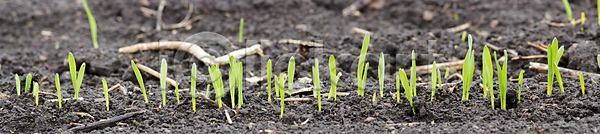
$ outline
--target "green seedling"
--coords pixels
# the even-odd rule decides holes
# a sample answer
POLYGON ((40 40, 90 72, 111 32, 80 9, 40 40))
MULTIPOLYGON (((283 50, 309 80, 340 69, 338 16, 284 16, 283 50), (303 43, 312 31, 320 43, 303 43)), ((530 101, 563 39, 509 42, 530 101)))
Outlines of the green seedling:
POLYGON ((104 80, 102 80, 104 92, 106 104, 107 111, 109 111, 109 101, 108 97, 109 99, 107 84, 104 78, 102 79, 104 80))
POLYGON ((385 77, 384 79, 385 71, 385 62, 383 53, 381 51, 380 56, 378 70, 379 85, 380 91, 380 97, 383 97, 383 93, 384 81, 385 77))
POLYGON ((26 83, 25 88, 25 92, 29 92, 28 91, 30 88, 32 84, 31 85, 32 79, 32 75, 30 74, 29 73, 26 77, 26 81, 25 85, 26 83))
POLYGON ((275 85, 280 91, 278 92, 281 92, 280 97, 280 103, 281 107, 280 110, 281 108, 280 112, 281 110, 280 118, 283 118, 284 110, 284 96, 283 77, 282 79, 283 75, 281 73, 280 75, 279 80, 277 76, 275 76, 275 85))
POLYGON ((69 56, 69 67, 73 84, 75 93, 75 95, 74 97, 76 101, 78 99, 78 95, 83 78, 84 73, 86 64, 84 63, 80 66, 79 73, 76 72, 76 65, 75 60, 72 53, 70 51, 69 56))
POLYGON ((433 65, 431 76, 432 88, 431 102, 432 101, 433 101, 435 93, 437 78, 438 72, 436 68, 436 63, 434 60, 433 65))
MULTIPOLYGON (((501 109, 506 110, 506 101, 507 79, 507 64, 508 60, 504 60, 502 67, 500 65, 498 61, 498 59, 495 52, 494 51, 494 56, 496 60, 496 63, 498 75, 499 86, 498 86, 500 94, 501 105, 501 109)), ((504 54, 506 58, 508 56, 506 50, 504 50, 504 54)))
POLYGON ((295 60, 293 56, 292 56, 289 61, 288 68, 288 94, 292 92, 290 91, 293 91, 293 85, 295 69, 295 60))
POLYGON ((97 33, 97 27, 96 22, 90 10, 86 1, 87 0, 82 0, 82 4, 86 12, 88 19, 90 27, 93 44, 93 46, 96 50, 98 48, 97 33))
POLYGON ((376 104, 376 97, 377 95, 375 91, 373 94, 372 103, 375 104, 376 104))
POLYGON ((459 15, 457 13, 453 13, 453 17, 455 20, 459 20, 459 15))
POLYGON ((132 59, 131 61, 131 65, 137 79, 141 90, 143 93, 144 99, 146 103, 148 103, 148 99, 147 98, 145 89, 143 79, 140 72, 135 63, 132 59))
MULTIPOLYGON (((190 88, 192 99, 192 108, 195 113, 196 111, 196 100, 195 102, 196 94, 196 76, 197 78, 196 72, 197 68, 195 63, 192 64, 191 73, 191 79, 190 88)), ((207 85, 207 90, 206 97, 208 98, 209 95, 210 85, 211 84, 207 85)))
POLYGON ((167 68, 167 64, 165 59, 162 59, 161 67, 160 72, 160 84, 162 95, 163 105, 166 105, 166 82, 167 68))
POLYGON ((336 66, 335 57, 332 55, 330 55, 329 62, 330 76, 331 82, 331 86, 329 94, 328 99, 332 97, 334 97, 334 101, 337 100, 336 93, 337 83, 341 75, 342 75, 341 72, 336 74, 336 66))
POLYGON ((17 93, 19 97, 21 93, 20 92, 20 79, 18 75, 19 74, 15 74, 15 85, 17 92, 17 93))
POLYGON ((400 79, 398 74, 396 77, 396 90, 397 88, 396 96, 397 102, 400 102, 400 79))
POLYGON ((58 99, 59 109, 62 108, 62 99, 60 87, 60 82, 59 75, 57 72, 55 75, 55 83, 57 91, 57 95, 58 99))
POLYGON ((558 47, 558 42, 556 38, 554 38, 552 42, 553 43, 548 46, 547 56, 548 62, 548 87, 547 94, 550 95, 552 94, 552 87, 555 74, 562 92, 564 92, 564 90, 561 77, 560 78, 560 73, 556 65, 559 63, 560 59, 561 58, 564 51, 564 45, 559 48, 558 47))
POLYGON ((238 78, 237 77, 238 73, 237 72, 238 66, 236 61, 235 60, 234 56, 230 56, 229 61, 230 68, 229 75, 230 94, 231 100, 231 105, 234 106, 235 104, 235 86, 236 88, 238 78))
POLYGON ((563 3, 565 8, 566 13, 568 17, 568 19, 574 26, 575 24, 575 23, 572 17, 572 13, 568 0, 562 0, 563 3))
POLYGON ((461 40, 464 42, 467 36, 467 31, 463 31, 462 33, 461 40))
POLYGON ((446 70, 444 78, 447 79, 449 75, 449 67, 447 67, 446 70))
POLYGON ((314 85, 313 94, 318 100, 318 111, 321 112, 321 102, 320 85, 319 70, 319 66, 318 59, 315 59, 315 65, 312 69, 313 73, 313 81, 314 85))
MULTIPOLYGON (((416 114, 414 108, 413 102, 412 100, 413 94, 411 90, 413 89, 412 86, 417 86, 415 85, 409 85, 406 74, 404 70, 405 69, 399 69, 399 74, 396 79, 396 81, 397 89, 400 87, 399 84, 399 82, 402 82, 403 87, 405 90, 404 95, 405 93, 405 97, 409 100, 409 102, 412 108, 413 114, 416 114)), ((398 100, 397 100, 399 103, 399 90, 397 90, 397 91, 398 100)), ((415 81, 415 79, 411 79, 411 83, 413 81, 415 81)))
MULTIPOLYGON (((581 12, 581 24, 584 24, 586 21, 585 13, 583 12, 581 12)), ((583 27, 582 26, 582 28, 583 28, 583 27)))
POLYGON ((243 39, 243 32, 244 24, 244 20, 245 19, 241 18, 239 28, 239 37, 238 42, 241 43, 242 43, 243 39))
POLYGON ((519 88, 518 86, 519 90, 518 88, 518 103, 520 103, 520 99, 522 86, 523 82, 522 84, 523 80, 523 75, 524 71, 522 70, 521 69, 518 79, 519 88))
POLYGON ((584 84, 585 84, 583 76, 583 75, 580 71, 579 75, 581 87, 582 95, 585 95, 585 88, 584 84))
POLYGON ((364 86, 365 88, 364 82, 365 84, 364 80, 366 80, 366 75, 368 74, 364 73, 368 68, 368 63, 366 64, 367 68, 364 68, 364 64, 366 56, 366 53, 368 49, 370 38, 369 33, 367 32, 364 37, 363 43, 362 46, 358 64, 357 69, 358 67, 357 73, 356 71, 357 76, 358 94, 364 97, 364 86))
MULTIPOLYGON (((600 67, 600 54, 597 55, 597 62, 598 60, 597 64, 598 62, 598 67, 600 67)), ((599 10, 600 10, 600 9, 599 8, 599 10)))
POLYGON ((487 97, 487 93, 489 90, 491 98, 492 108, 494 108, 494 100, 493 81, 493 69, 491 57, 490 52, 487 46, 484 46, 482 57, 482 82, 483 87, 484 91, 484 98, 487 97))
POLYGON ((241 107, 243 103, 243 91, 242 89, 243 85, 242 87, 243 79, 242 81, 243 75, 243 65, 241 61, 238 65, 237 69, 238 73, 236 76, 237 78, 238 95, 238 109, 241 108, 241 107))
POLYGON ((178 92, 179 91, 178 88, 178 82, 175 82, 175 90, 173 91, 175 91, 177 103, 180 103, 178 92))
POLYGON ((412 96, 416 96, 417 95, 416 90, 416 60, 414 50, 412 52, 412 65, 411 69, 410 84, 411 90, 413 94, 412 96))
POLYGON ((438 79, 437 77, 438 83, 438 85, 440 89, 443 88, 442 85, 441 77, 441 73, 438 67, 437 71, 437 75, 438 79))
MULTIPOLYGON (((224 91, 223 86, 222 75, 218 65, 214 65, 210 67, 209 68, 209 74, 211 78, 213 85, 213 86, 215 93, 215 99, 219 105, 219 108, 222 107, 222 102, 221 98, 224 97, 224 91)), ((233 105, 232 106, 233 108, 233 105)))
POLYGON ((37 82, 34 82, 33 93, 34 97, 35 95, 35 100, 36 106, 38 105, 39 97, 39 86, 37 82))
POLYGON ((472 50, 472 46, 473 42, 471 35, 469 33, 468 38, 468 46, 469 46, 467 54, 465 57, 464 61, 462 74, 463 76, 463 91, 462 100, 468 100, 469 96, 469 91, 471 86, 474 69, 474 63, 475 65, 474 58, 474 50, 472 50))
POLYGON ((206 90, 206 95, 204 95, 208 98, 210 94, 210 84, 208 84, 206 90))
POLYGON ((271 95, 271 85, 272 65, 271 59, 269 59, 267 65, 267 82, 268 98, 268 102, 272 102, 271 95))

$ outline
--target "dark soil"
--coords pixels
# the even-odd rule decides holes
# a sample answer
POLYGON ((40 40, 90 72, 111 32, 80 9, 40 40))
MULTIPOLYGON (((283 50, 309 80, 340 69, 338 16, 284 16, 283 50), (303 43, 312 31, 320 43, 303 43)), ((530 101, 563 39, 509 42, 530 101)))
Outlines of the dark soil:
MULTIPOLYGON (((509 105, 507 110, 501 110, 499 103, 492 110, 489 97, 484 99, 480 84, 481 53, 484 42, 515 50, 522 56, 547 54, 530 46, 526 42, 549 44, 555 36, 565 48, 565 56, 558 66, 600 74, 595 57, 600 51, 595 1, 570 1, 576 19, 582 11, 588 15, 585 25, 554 27, 542 22, 546 15, 553 22, 567 22, 562 1, 528 0, 447 0, 388 0, 383 9, 361 8, 362 15, 357 17, 342 17, 341 10, 354 2, 343 0, 252 0, 244 1, 222 0, 193 0, 167 2, 163 16, 164 23, 173 24, 183 20, 188 10, 188 1, 194 4, 193 16, 203 16, 188 29, 155 31, 156 17, 143 15, 139 8, 145 6, 136 0, 90 0, 89 4, 98 23, 100 48, 93 49, 86 15, 79 0, 29 0, 10 0, 0 2, 0 93, 10 95, 10 99, 0 98, 0 132, 39 133, 60 133, 74 127, 73 123, 86 124, 140 110, 150 111, 91 132, 97 133, 253 133, 273 131, 285 133, 470 133, 597 133, 600 122, 599 86, 586 77, 586 95, 581 95, 578 78, 563 76, 565 92, 561 92, 556 81, 552 96, 546 95, 547 74, 529 71, 529 62, 546 63, 546 59, 508 61, 508 77, 517 78, 519 70, 525 70, 525 79, 520 104, 514 104, 518 83, 509 81, 509 105), (273 41, 290 38, 308 41, 323 41, 325 48, 309 48, 306 56, 296 52, 298 45, 282 44, 262 45, 265 56, 252 55, 241 59, 245 66, 245 77, 264 75, 267 58, 273 59, 274 75, 286 71, 288 57, 296 56, 296 89, 313 85, 297 82, 299 78, 310 77, 314 59, 319 59, 323 89, 329 89, 330 83, 327 61, 330 55, 336 56, 338 71, 343 73, 337 92, 350 92, 349 96, 338 97, 338 101, 323 99, 323 111, 318 113, 316 98, 311 102, 286 102, 284 118, 279 118, 279 101, 267 102, 266 82, 244 83, 244 104, 237 115, 230 111, 234 124, 228 124, 223 110, 206 103, 199 103, 194 113, 189 102, 178 106, 174 94, 169 92, 167 106, 162 106, 159 79, 142 72, 150 100, 144 104, 142 92, 134 89, 138 85, 129 63, 131 59, 157 70, 163 57, 169 61, 169 76, 180 82, 180 88, 189 88, 191 62, 199 63, 198 90, 203 91, 210 82, 206 66, 189 54, 172 50, 147 51, 131 54, 117 53, 118 48, 138 43, 162 40, 182 41, 196 33, 206 31, 218 33, 236 43, 240 17, 245 19, 244 39, 255 40, 265 39, 273 41), (415 115, 401 89, 399 102, 388 92, 396 92, 394 76, 399 68, 409 68, 411 50, 416 50, 418 65, 425 65, 435 61, 439 63, 463 59, 467 49, 467 43, 460 40, 462 33, 449 33, 446 29, 469 22, 479 28, 466 30, 473 35, 476 64, 475 78, 468 101, 462 101, 462 86, 459 79, 444 79, 443 83, 459 83, 454 86, 446 86, 437 90, 434 101, 430 101, 431 88, 424 86, 417 87, 418 96, 414 98, 415 115), (73 52, 78 63, 87 63, 85 78, 79 96, 85 99, 64 101, 62 109, 48 100, 57 98, 50 95, 40 95, 40 106, 35 106, 33 94, 27 93, 17 96, 13 74, 20 74, 22 86, 27 73, 33 74, 33 79, 41 84, 40 91, 55 93, 54 74, 59 73, 63 98, 72 98, 74 94, 67 63, 68 52, 73 52), (353 26, 371 31, 371 43, 367 62, 371 63, 365 98, 356 94, 356 61, 364 35, 350 33, 353 26), (376 65, 380 51, 386 54, 386 95, 377 98, 377 104, 372 103, 372 94, 379 91, 376 65), (94 101, 104 97, 101 84, 102 78, 106 78, 108 85, 122 84, 130 93, 123 95, 117 90, 110 93, 110 111, 106 111, 104 101, 94 101), (422 15, 428 9, 437 15, 430 21, 423 20, 422 15), (94 116, 95 120, 73 114, 72 112, 84 112, 94 116), (417 123, 410 125, 386 125, 397 123, 417 123), (306 25, 307 29, 296 29, 297 25, 306 25), (42 31, 51 31, 51 36, 43 35, 42 31), (497 19, 498 23, 495 27, 490 24, 497 19), (430 53, 442 54, 431 58, 430 53), (458 19, 453 19, 452 14, 458 14, 458 19), (428 45, 427 40, 436 40, 428 45)), ((211 53, 223 55, 245 45, 233 46, 198 44, 211 53)), ((157 9, 159 0, 150 0, 149 9, 157 9)), ((190 99, 190 92, 181 92, 180 100, 190 99)), ((227 81, 229 67, 224 65, 221 69, 227 81)), ((425 83, 431 75, 419 75, 425 83)), ((302 98, 311 93, 285 97, 302 98)), ((227 96, 224 104, 231 106, 227 96)))

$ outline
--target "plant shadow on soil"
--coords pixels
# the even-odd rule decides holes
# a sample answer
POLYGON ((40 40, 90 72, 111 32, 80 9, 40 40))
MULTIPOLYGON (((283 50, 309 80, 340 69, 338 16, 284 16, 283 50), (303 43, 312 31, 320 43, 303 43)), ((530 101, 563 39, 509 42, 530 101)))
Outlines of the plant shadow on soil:
MULTIPOLYGON (((86 124, 140 110, 150 111, 104 128, 96 129, 91 133, 253 133, 273 131, 287 133, 389 133, 393 132, 412 133, 519 133, 523 132, 582 133, 596 133, 600 120, 599 86, 586 77, 586 95, 581 95, 578 78, 562 76, 566 91, 561 93, 556 80, 552 96, 546 95, 547 74, 527 70, 530 62, 546 63, 546 59, 512 60, 508 63, 508 77, 517 78, 519 70, 526 70, 520 104, 515 104, 518 84, 514 81, 508 84, 508 110, 500 110, 500 100, 496 99, 495 109, 491 108, 489 97, 484 98, 478 77, 482 71, 476 69, 469 101, 462 101, 462 85, 457 78, 443 79, 443 83, 454 83, 437 90, 434 100, 430 102, 431 90, 428 86, 417 86, 417 95, 414 99, 415 114, 400 88, 400 100, 395 100, 395 74, 399 68, 409 68, 411 49, 420 54, 436 53, 442 56, 418 56, 417 65, 424 65, 434 61, 439 63, 463 59, 467 49, 466 43, 459 40, 462 33, 451 33, 445 29, 469 22, 476 26, 481 21, 479 28, 466 30, 474 36, 476 68, 481 67, 481 52, 484 42, 515 50, 521 55, 545 55, 546 53, 526 45, 527 42, 549 43, 553 37, 557 37, 560 45, 565 45, 567 58, 563 58, 558 66, 600 74, 594 56, 599 53, 597 19, 589 16, 588 23, 574 27, 552 27, 541 21, 547 13, 552 22, 566 22, 561 1, 517 1, 469 0, 461 2, 429 0, 388 1, 383 9, 361 8, 362 15, 357 17, 343 17, 340 12, 353 1, 322 0, 262 1, 229 1, 191 0, 195 5, 193 15, 201 15, 202 19, 192 24, 190 30, 181 29, 154 31, 156 17, 143 15, 138 8, 157 9, 158 0, 149 0, 149 7, 137 1, 88 1, 98 23, 100 49, 92 49, 88 23, 80 3, 66 0, 46 1, 30 1, 10 0, 3 3, 0 9, 0 52, 0 93, 8 95, 8 99, 0 97, 0 132, 41 133, 62 133, 78 124, 86 124), (190 54, 186 54, 176 61, 172 57, 178 56, 179 52, 171 50, 146 51, 132 54, 117 53, 118 48, 137 43, 161 40, 183 40, 195 33, 209 31, 224 35, 231 40, 236 39, 239 18, 245 18, 244 38, 257 40, 262 39, 272 40, 273 44, 262 44, 265 56, 251 55, 241 59, 246 67, 244 77, 263 75, 267 59, 273 59, 273 76, 286 71, 288 57, 293 56, 297 59, 296 79, 310 76, 314 60, 319 58, 323 93, 328 92, 330 83, 327 60, 330 54, 335 56, 339 72, 343 74, 338 85, 338 92, 349 92, 349 96, 338 96, 336 100, 322 99, 322 112, 318 112, 316 98, 309 102, 286 102, 284 117, 279 119, 280 106, 278 101, 267 102, 266 82, 244 83, 244 105, 236 113, 229 111, 234 124, 227 124, 224 111, 203 101, 197 104, 197 112, 192 112, 190 100, 178 106, 174 93, 168 92, 167 106, 162 106, 159 79, 142 72, 148 94, 148 104, 144 99, 129 63, 131 59, 158 70, 162 57, 169 58, 169 76, 180 83, 180 89, 188 88, 190 81, 190 67, 193 61, 198 64, 198 91, 204 91, 210 81, 206 67, 190 54), (51 95, 40 95, 40 105, 36 107, 31 92, 16 96, 13 74, 34 74, 33 80, 40 83, 42 92, 55 93, 54 73, 60 74, 63 98, 72 98, 74 93, 66 62, 68 52, 73 52, 78 65, 84 62, 88 65, 79 96, 84 99, 63 101, 61 109, 49 100, 57 98, 51 95), (377 104, 372 103, 372 92, 379 92, 376 66, 370 68, 364 98, 356 94, 356 61, 363 35, 349 33, 352 27, 364 28, 372 32, 368 61, 372 65, 377 65, 378 53, 384 52, 387 63, 384 96, 376 98, 377 104), (298 46, 290 44, 279 44, 273 41, 289 38, 309 41, 322 40, 325 48, 309 48, 307 53, 296 53, 298 46), (109 85, 121 84, 127 91, 124 95, 117 90, 109 93, 111 110, 107 111, 104 103, 101 83, 104 77, 109 85), (421 14, 427 10, 436 15, 431 21, 424 21, 421 14), (76 115, 72 112, 88 112, 93 118, 76 115), (51 31, 51 35, 39 35, 42 30, 51 31), (426 40, 435 40, 436 45, 426 45, 426 40), (448 16, 455 13, 459 16, 458 21, 448 16), (58 44, 61 49, 53 49, 58 44)), ((164 23, 175 23, 184 18, 188 10, 185 2, 168 1, 163 16, 164 23)), ((236 49, 212 44, 197 44, 214 55, 223 55, 236 49)), ((571 2, 574 12, 585 12, 593 16, 597 9, 584 1, 571 2)), ((229 66, 222 66, 223 79, 227 81, 229 66)), ((295 88, 310 87, 311 83, 295 82, 295 88)), ((187 92, 182 92, 179 97, 182 101, 192 96, 187 92)), ((419 82, 429 82, 429 75, 422 74, 419 82)), ((285 97, 303 98, 310 94, 299 94, 285 97)), ((230 99, 226 93, 225 105, 231 106, 230 99)), ((224 81, 227 92, 229 83, 224 81)), ((20 82, 24 86, 24 76, 20 82)))

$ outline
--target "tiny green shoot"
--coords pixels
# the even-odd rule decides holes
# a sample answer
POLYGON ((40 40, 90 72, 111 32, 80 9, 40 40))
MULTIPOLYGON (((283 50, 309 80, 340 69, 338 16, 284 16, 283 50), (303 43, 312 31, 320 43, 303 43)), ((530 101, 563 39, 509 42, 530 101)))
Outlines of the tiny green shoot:
POLYGON ((336 87, 337 89, 337 83, 341 75, 341 72, 336 74, 336 66, 335 57, 332 55, 330 55, 329 62, 330 76, 331 82, 331 86, 329 94, 328 99, 332 97, 334 97, 334 101, 337 100, 336 87))
POLYGON ((565 8, 566 13, 568 17, 568 19, 574 26, 575 24, 575 23, 572 17, 572 13, 568 0, 562 0, 563 3, 565 8))
POLYGON ((135 63, 132 59, 131 61, 131 65, 137 79, 141 90, 143 93, 144 99, 146 103, 148 103, 148 99, 147 98, 145 89, 143 79, 140 72, 135 63))
POLYGON ((293 56, 292 56, 289 61, 288 68, 288 94, 292 92, 290 91, 293 91, 293 85, 295 69, 295 60, 293 56))
POLYGON ((162 59, 161 67, 160 72, 160 86, 162 94, 163 105, 166 105, 166 82, 167 68, 167 64, 165 59, 162 59))
POLYGON ((208 98, 210 94, 210 84, 208 84, 206 90, 206 95, 204 95, 208 98))
POLYGON ((584 75, 580 72, 579 74, 581 87, 582 95, 585 95, 585 88, 584 84, 585 84, 583 76, 584 75))
POLYGON ((467 35, 467 31, 463 31, 461 38, 462 41, 464 42, 466 39, 467 35))
POLYGON ((398 74, 396 77, 396 90, 397 88, 396 96, 397 102, 400 102, 400 79, 398 74))
MULTIPOLYGON (((598 60, 597 64, 598 62, 598 67, 600 67, 600 54, 597 55, 597 62, 598 60)), ((600 10, 600 9, 599 8, 599 10, 600 10)))
MULTIPOLYGON (((498 61, 498 59, 495 52, 494 51, 494 56, 496 60, 496 63, 498 75, 499 86, 498 86, 500 94, 501 105, 501 109, 506 110, 506 103, 507 97, 506 99, 507 87, 507 66, 508 60, 505 60, 501 68, 500 65, 498 61)), ((505 57, 508 57, 506 49, 504 52, 505 57)))
POLYGON ((375 91, 373 94, 372 103, 375 104, 376 104, 376 98, 377 94, 375 91))
POLYGON ((410 84, 411 90, 413 94, 412 95, 412 96, 416 96, 417 95, 416 90, 416 60, 414 50, 412 50, 412 65, 411 69, 410 84))
POLYGON ((319 64, 318 59, 315 59, 315 65, 312 69, 313 73, 313 81, 314 87, 313 92, 315 97, 317 97, 318 101, 318 111, 321 112, 321 101, 320 86, 319 69, 319 64))
POLYGON ((241 107, 243 103, 243 92, 242 87, 243 87, 242 85, 243 81, 242 77, 243 79, 243 65, 241 61, 238 65, 237 69, 238 73, 236 76, 237 77, 237 81, 235 82, 237 82, 238 92, 238 109, 241 108, 241 107))
MULTIPOLYGON (((196 72, 197 68, 195 63, 192 64, 191 73, 191 77, 190 90, 192 98, 192 108, 195 113, 196 111, 196 100, 195 102, 196 94, 196 76, 197 78, 196 72)), ((206 97, 208 98, 209 95, 210 85, 211 84, 207 85, 207 90, 206 97)))
POLYGON ((383 97, 383 92, 385 72, 385 62, 383 52, 380 53, 380 54, 378 70, 379 85, 380 91, 380 97, 383 97))
POLYGON ((107 84, 104 78, 102 80, 104 92, 106 104, 106 108, 108 108, 105 110, 109 111, 109 101, 108 97, 109 99, 107 84))
MULTIPOLYGON (((363 71, 363 69, 368 71, 368 68, 365 69, 364 66, 365 59, 366 57, 366 53, 368 49, 370 38, 370 36, 368 32, 367 32, 364 37, 358 64, 357 69, 358 67, 357 73, 356 71, 357 76, 358 94, 364 97, 364 89, 365 85, 362 83, 366 83, 363 80, 363 78, 366 78, 367 73, 362 73, 367 71, 363 71)), ((368 66, 368 63, 367 64, 368 66)))
POLYGON ((93 46, 96 50, 98 48, 97 33, 97 27, 96 22, 90 10, 86 1, 87 0, 82 0, 82 4, 86 12, 88 19, 90 27, 93 44, 93 46))
POLYGON ((432 88, 431 101, 433 101, 435 93, 435 91, 437 84, 436 86, 438 72, 436 68, 436 63, 434 60, 433 64, 431 76, 431 80, 432 86, 431 84, 432 88))
POLYGON ((17 93, 19 97, 21 93, 20 92, 20 79, 18 75, 19 74, 15 74, 15 85, 17 92, 17 93))
POLYGON ((62 108, 62 99, 60 87, 60 82, 59 75, 57 72, 55 75, 55 83, 57 91, 57 95, 58 99, 59 109, 62 108))
POLYGON ((444 78, 447 79, 449 75, 449 67, 447 67, 446 70, 444 78))
POLYGON ((547 94, 550 95, 552 94, 552 87, 555 74, 556 75, 562 92, 564 92, 564 90, 562 82, 558 68, 554 68, 556 67, 552 65, 554 64, 558 64, 562 55, 564 51, 564 45, 559 48, 558 47, 558 42, 556 38, 554 38, 552 42, 553 43, 548 46, 547 56, 548 62, 548 82, 547 86, 548 86, 547 94))
POLYGON ((268 98, 268 102, 272 102, 271 95, 271 85, 272 65, 271 59, 269 59, 267 65, 267 82, 268 98))
POLYGON ((80 66, 79 73, 76 72, 76 65, 75 60, 72 53, 70 51, 69 55, 68 60, 69 58, 69 67, 73 84, 75 93, 75 95, 74 97, 76 101, 78 99, 78 95, 83 78, 84 73, 86 64, 84 63, 80 66))
POLYGON ((238 66, 236 61, 235 60, 234 56, 230 56, 229 61, 230 68, 229 75, 230 94, 231 100, 231 105, 234 106, 235 104, 235 87, 237 84, 238 77, 237 79, 238 72, 237 69, 238 66))
POLYGON ((518 92, 518 103, 520 103, 521 90, 522 88, 523 82, 522 84, 523 80, 523 75, 524 71, 522 70, 521 69, 518 79, 518 85, 519 83, 518 92))
POLYGON ((281 107, 280 112, 281 110, 280 118, 283 118, 284 110, 284 96, 283 77, 282 79, 283 75, 281 73, 280 75, 281 81, 277 76, 273 76, 275 77, 275 85, 280 91, 278 92, 281 92, 280 97, 280 103, 281 107))
POLYGON ((39 86, 37 82, 34 82, 33 93, 33 94, 35 97, 35 101, 36 105, 38 105, 39 97, 39 86))
POLYGON ((179 96, 178 91, 179 93, 178 86, 178 82, 175 82, 175 88, 174 93, 175 91, 177 103, 180 103, 179 96))
POLYGON ((475 65, 474 58, 474 50, 472 50, 472 46, 473 42, 471 35, 469 33, 468 38, 468 45, 469 47, 466 55, 464 61, 462 75, 463 73, 463 91, 462 100, 468 100, 469 96, 469 92, 471 85, 474 69, 474 63, 475 65))
POLYGON ((242 43, 243 39, 243 34, 244 22, 244 18, 241 18, 239 28, 239 37, 238 42, 241 43, 242 43))
POLYGON ((32 81, 32 75, 30 74, 29 73, 26 77, 26 81, 25 85, 26 83, 25 88, 25 92, 29 92, 28 91, 32 85, 31 83, 32 81))
MULTIPOLYGON (((211 78, 213 85, 213 86, 215 93, 215 99, 219 105, 219 108, 222 107, 222 102, 221 98, 224 97, 224 91, 223 86, 222 75, 218 65, 214 65, 210 67, 209 68, 209 74, 211 78)), ((232 106, 233 108, 233 105, 232 106)))
POLYGON ((489 90, 491 98, 492 108, 494 108, 494 104, 493 83, 493 69, 491 57, 490 52, 487 46, 484 46, 482 57, 482 65, 483 69, 482 70, 482 78, 483 82, 482 83, 484 91, 484 98, 488 97, 487 96, 487 93, 489 90))
MULTIPOLYGON (((413 114, 416 114, 414 108, 412 99, 413 95, 412 91, 411 90, 413 89, 412 86, 417 86, 415 85, 409 85, 405 71, 405 70, 400 68, 399 71, 399 75, 398 75, 396 80, 397 82, 396 84, 398 89, 399 85, 399 81, 402 82, 403 88, 404 86, 405 91, 404 93, 406 97, 409 101, 410 104, 412 108, 413 114)), ((414 79, 411 79, 411 83, 413 80, 414 79)), ((399 93, 396 95, 399 96, 399 93)), ((399 99, 398 100, 399 102, 399 99)))
POLYGON ((585 13, 583 12, 581 12, 581 24, 584 24, 586 20, 585 13))

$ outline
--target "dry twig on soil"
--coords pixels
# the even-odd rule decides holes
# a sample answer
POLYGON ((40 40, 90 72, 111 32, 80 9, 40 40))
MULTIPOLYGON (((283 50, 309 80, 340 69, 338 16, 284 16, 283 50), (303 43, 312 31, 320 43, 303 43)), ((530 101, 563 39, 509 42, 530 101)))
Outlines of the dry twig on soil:
POLYGON ((469 22, 466 23, 455 27, 453 27, 446 30, 449 32, 455 33, 468 29, 470 26, 471 28, 471 23, 469 22))
POLYGON ((547 55, 532 55, 528 56, 521 56, 512 58, 511 60, 523 60, 534 59, 547 58, 547 55))
MULTIPOLYGON (((464 60, 458 60, 460 61, 455 61, 443 63, 440 63, 436 64, 436 67, 439 68, 447 68, 445 67, 451 68, 455 70, 461 70, 463 66, 464 60)), ((430 74, 432 70, 433 66, 433 64, 429 64, 431 65, 426 65, 418 66, 416 67, 416 71, 422 74, 430 74)))
MULTIPOLYGON (((593 78, 600 77, 600 74, 586 72, 575 70, 568 69, 566 68, 558 67, 559 71, 560 72, 562 76, 579 77, 579 73, 581 73, 585 76, 583 77, 593 78)), ((548 66, 547 64, 532 62, 530 62, 529 66, 529 70, 534 71, 541 73, 547 73, 548 71, 548 66)))
POLYGON ((113 125, 119 121, 132 117, 135 115, 141 114, 146 112, 146 110, 142 110, 140 111, 132 112, 122 115, 111 118, 105 120, 99 121, 84 125, 85 126, 80 126, 69 129, 70 131, 75 132, 81 131, 84 132, 88 132, 93 130, 102 128, 106 127, 110 125, 113 125))
MULTIPOLYGON (((285 98, 284 101, 285 102, 297 101, 298 102, 308 102, 313 101, 309 98, 285 98)), ((281 100, 279 98, 275 98, 276 102, 277 101, 281 100)))
POLYGON ((485 45, 492 49, 492 50, 499 51, 506 50, 507 52, 508 53, 513 55, 514 56, 518 56, 516 57, 521 56, 514 50, 505 48, 501 48, 490 43, 486 42, 484 42, 484 46, 485 45))

